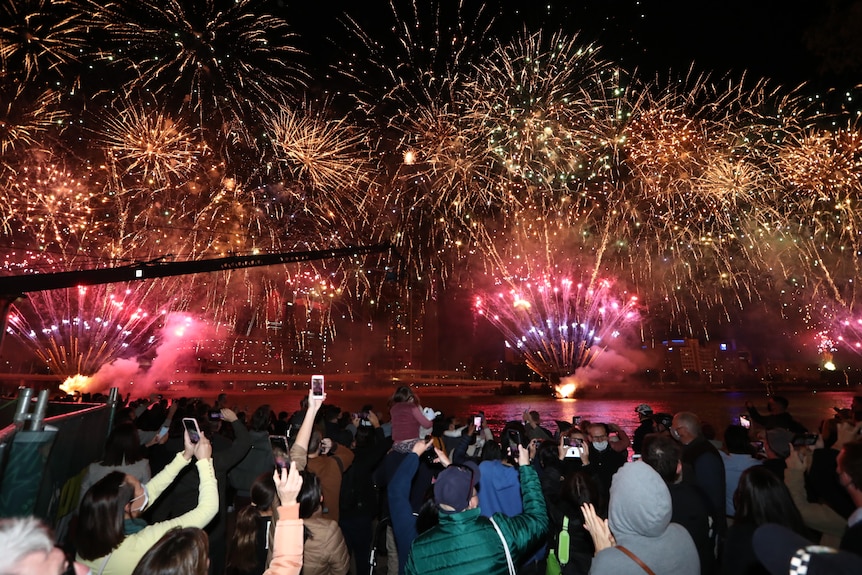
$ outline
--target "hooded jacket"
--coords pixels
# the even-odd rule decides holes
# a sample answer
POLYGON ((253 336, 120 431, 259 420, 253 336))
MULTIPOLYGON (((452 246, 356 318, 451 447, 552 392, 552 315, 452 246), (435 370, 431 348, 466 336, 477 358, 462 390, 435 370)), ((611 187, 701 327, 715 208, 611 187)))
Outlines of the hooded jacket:
MULTIPOLYGON (((697 550, 688 532, 681 526, 671 522, 672 506, 669 490, 657 472, 645 463, 638 461, 625 464, 615 475, 610 491, 609 512, 609 526, 618 546, 624 546, 654 571, 655 575, 700 575, 700 566, 697 550)), ((601 551, 595 556, 590 571, 590 575, 643 575, 644 571, 634 560, 614 546, 601 551)))

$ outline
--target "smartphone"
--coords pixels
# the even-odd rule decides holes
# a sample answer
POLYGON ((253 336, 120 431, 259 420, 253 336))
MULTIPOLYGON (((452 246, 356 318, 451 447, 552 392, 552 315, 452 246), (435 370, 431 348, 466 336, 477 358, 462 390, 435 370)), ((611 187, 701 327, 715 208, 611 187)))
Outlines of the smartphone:
POLYGON ((473 419, 473 425, 476 431, 477 432, 481 431, 482 425, 482 419, 483 419, 481 415, 476 415, 473 419))
POLYGON ((572 417, 572 425, 575 426, 579 426, 581 422, 582 418, 583 417, 578 415, 572 417))
POLYGON ((313 375, 311 379, 312 396, 316 398, 322 398, 324 395, 324 375, 313 375))
POLYGON ((287 436, 271 435, 269 437, 275 464, 278 469, 284 469, 289 466, 289 450, 287 436))
POLYGON ((569 436, 564 436, 563 441, 563 445, 565 446, 569 446, 573 445, 572 438, 569 436))
POLYGON ((521 437, 519 431, 515 429, 509 429, 507 433, 509 445, 508 450, 509 455, 517 459, 519 455, 519 447, 521 444, 521 437))
POLYGON ((739 418, 739 425, 744 428, 749 429, 750 429, 751 425, 751 423, 750 418, 746 415, 740 415, 739 418))
POLYGON ((764 451, 764 445, 763 441, 752 441, 750 443, 755 453, 763 453, 764 451))
POLYGON ((609 441, 612 442, 618 442, 619 440, 619 436, 617 432, 613 432, 609 433, 609 441))
POLYGON ((201 432, 197 422, 195 418, 183 418, 182 421, 184 429, 188 432, 189 437, 190 441, 194 444, 200 442, 201 432))
POLYGON ((209 419, 214 421, 219 420, 221 420, 223 416, 220 410, 211 410, 208 415, 209 419))
POLYGON ((573 445, 569 447, 566 453, 565 458, 581 458, 583 451, 583 447, 573 445))
POLYGON ((642 454, 641 454, 636 453, 632 455, 632 462, 634 462, 639 460, 642 458, 642 454))
POLYGON ((169 427, 167 426, 162 426, 159 430, 156 435, 157 438, 161 438, 165 436, 169 431, 169 427))
POLYGON ((816 444, 818 437, 818 435, 814 433, 805 433, 796 435, 793 439, 793 445, 798 447, 801 446, 812 446, 816 444))

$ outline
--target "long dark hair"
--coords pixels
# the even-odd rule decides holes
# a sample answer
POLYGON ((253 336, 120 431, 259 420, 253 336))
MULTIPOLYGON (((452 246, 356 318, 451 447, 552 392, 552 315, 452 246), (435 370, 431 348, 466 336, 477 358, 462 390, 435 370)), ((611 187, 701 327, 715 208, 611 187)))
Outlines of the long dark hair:
POLYGON ((131 575, 206 575, 208 571, 208 559, 209 549, 208 538, 205 532, 199 528, 193 527, 171 529, 147 551, 135 568, 131 575))
POLYGON ((257 551, 258 520, 261 511, 272 509, 277 493, 272 473, 267 471, 256 478, 250 488, 250 494, 251 504, 243 508, 237 513, 234 534, 229 544, 227 565, 241 572, 250 572, 256 567, 258 558, 257 551))
POLYGON ((390 400, 391 404, 397 403, 401 403, 411 401, 414 399, 414 394, 411 388, 407 386, 401 386, 396 389, 390 400))
MULTIPOLYGON (((303 481, 299 494, 297 496, 297 501, 299 504, 299 517, 302 519, 310 518, 321 506, 321 490, 320 481, 318 477, 315 473, 305 470, 300 472, 302 477, 303 481)), ((304 540, 311 538, 311 533, 307 526, 304 529, 304 540)))
POLYGON ((134 463, 144 458, 144 453, 140 441, 137 427, 132 422, 124 422, 117 425, 110 434, 106 442, 104 457, 101 463, 106 466, 116 466, 134 463))
POLYGON ((107 555, 122 543, 125 537, 124 527, 125 507, 134 496, 134 487, 125 481, 126 475, 118 470, 109 474, 92 486, 83 497, 80 507, 75 542, 78 553, 84 560, 93 560, 107 555))
POLYGON ((735 523, 747 523, 757 526, 767 523, 777 523, 791 529, 800 534, 806 534, 802 517, 783 481, 767 468, 760 465, 756 465, 747 469, 741 474, 738 485, 733 497, 736 514, 734 519, 735 523))

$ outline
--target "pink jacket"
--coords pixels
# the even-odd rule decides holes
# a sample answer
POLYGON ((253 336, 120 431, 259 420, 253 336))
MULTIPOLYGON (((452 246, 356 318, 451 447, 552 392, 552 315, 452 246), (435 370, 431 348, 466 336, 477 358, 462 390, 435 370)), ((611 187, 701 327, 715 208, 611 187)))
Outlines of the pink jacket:
POLYGON ((278 511, 278 519, 275 531, 273 556, 269 567, 263 575, 299 575, 302 568, 303 550, 303 520, 299 519, 299 503, 279 506, 278 511))

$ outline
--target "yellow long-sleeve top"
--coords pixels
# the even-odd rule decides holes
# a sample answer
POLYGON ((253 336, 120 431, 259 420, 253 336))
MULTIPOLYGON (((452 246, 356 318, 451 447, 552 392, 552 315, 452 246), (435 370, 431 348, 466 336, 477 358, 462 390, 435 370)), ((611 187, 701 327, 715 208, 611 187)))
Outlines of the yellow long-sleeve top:
MULTIPOLYGON (((196 461, 200 481, 197 507, 179 517, 147 526, 139 532, 126 536, 122 542, 110 555, 91 560, 84 560, 78 556, 77 561, 87 565, 92 571, 93 575, 130 575, 142 557, 166 532, 175 527, 205 527, 217 513, 219 503, 216 478, 211 458, 196 461)), ((183 468, 189 463, 181 452, 145 486, 151 503, 156 500, 173 481, 183 468)))

